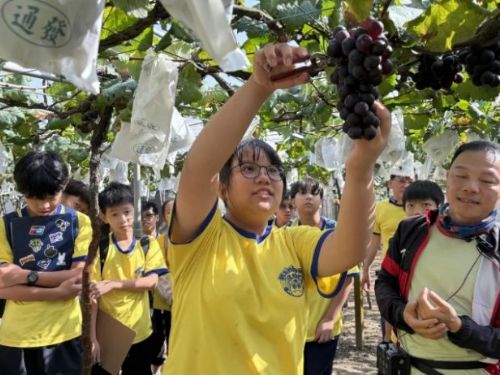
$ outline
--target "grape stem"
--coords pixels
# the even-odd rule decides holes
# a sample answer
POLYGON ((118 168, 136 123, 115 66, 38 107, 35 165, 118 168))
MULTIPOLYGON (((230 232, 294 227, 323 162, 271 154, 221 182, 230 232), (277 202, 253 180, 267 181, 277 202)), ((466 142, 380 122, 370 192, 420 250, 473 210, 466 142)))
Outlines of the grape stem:
POLYGON ((379 13, 378 17, 379 19, 383 19, 383 18, 387 12, 390 5, 391 5, 392 1, 393 0, 387 0, 383 2, 381 11, 379 13))
POLYGON ((314 81, 311 81, 309 82, 316 91, 320 99, 326 104, 332 107, 335 107, 335 104, 332 103, 327 100, 325 96, 320 90, 313 82, 314 81))

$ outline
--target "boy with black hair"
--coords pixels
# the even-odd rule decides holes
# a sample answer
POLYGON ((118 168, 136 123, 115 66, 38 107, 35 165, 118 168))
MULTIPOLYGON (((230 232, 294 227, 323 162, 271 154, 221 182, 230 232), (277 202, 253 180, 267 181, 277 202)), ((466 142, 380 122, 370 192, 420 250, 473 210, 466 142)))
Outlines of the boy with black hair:
MULTIPOLYGON (((314 283, 306 283, 306 295, 308 314, 307 334, 304 350, 304 375, 331 375, 333 363, 339 339, 343 326, 342 308, 347 300, 353 284, 353 277, 359 274, 359 268, 356 266, 347 271, 347 279, 342 287, 330 294, 319 294, 314 283)), ((307 225, 319 228, 327 232, 335 229, 336 224, 335 220, 327 218, 321 215, 321 209, 323 197, 323 189, 318 180, 307 177, 292 184, 290 193, 299 216, 293 225, 307 225)), ((326 284, 329 279, 323 279, 319 282, 324 284, 322 290, 331 290, 326 284)))
POLYGON ((90 221, 88 217, 61 204, 61 196, 68 179, 68 169, 59 154, 49 151, 32 151, 23 156, 15 165, 14 178, 18 191, 23 194, 27 205, 22 210, 5 215, 0 222, 0 298, 7 299, 5 310, 0 327, 0 368, 3 375, 36 374, 50 375, 55 374, 76 375, 81 373, 81 347, 80 340, 82 319, 79 302, 76 296, 81 291, 80 279, 92 234, 90 221))
POLYGON ((102 220, 110 226, 109 240, 106 245, 107 251, 103 251, 102 242, 99 255, 94 263, 93 282, 91 286, 91 297, 94 301, 91 338, 93 343, 93 355, 96 362, 100 362, 100 352, 95 329, 95 325, 97 314, 97 307, 135 331, 136 335, 127 356, 122 365, 122 375, 151 374, 151 341, 150 337, 152 332, 148 291, 154 289, 158 280, 158 276, 167 273, 165 262, 160 248, 156 240, 151 237, 147 237, 147 242, 135 239, 133 234, 134 220, 134 200, 131 188, 123 184, 112 182, 99 195, 99 205, 102 220))
MULTIPOLYGON (((171 323, 171 306, 165 298, 158 292, 158 288, 155 288, 152 296, 153 300, 153 313, 152 317, 153 331, 151 338, 152 352, 151 364, 153 367, 153 372, 156 374, 163 363, 165 359, 165 343, 169 335, 171 323)), ((158 225, 160 220, 158 207, 154 201, 144 201, 141 207, 141 215, 143 234, 156 238, 161 249, 165 262, 167 261, 166 246, 166 240, 165 235, 158 233, 158 225)), ((162 277, 168 277, 167 275, 162 277)))
POLYGON ((155 202, 151 201, 143 201, 141 205, 141 220, 143 232, 145 234, 156 238, 156 239, 160 238, 158 231, 158 225, 160 220, 159 215, 159 211, 158 207, 155 202))
POLYGON ((308 225, 322 229, 333 229, 335 226, 335 221, 331 219, 321 216, 320 211, 322 206, 323 194, 323 189, 320 183, 316 180, 309 177, 303 179, 293 183, 290 189, 290 194, 298 214, 298 217, 296 221, 298 225, 308 225))
POLYGON ((407 217, 418 215, 424 215, 427 210, 436 210, 444 201, 444 195, 439 185, 434 182, 427 180, 417 180, 409 185, 404 192, 403 197, 403 206, 407 217))
POLYGON ((63 192, 62 200, 62 204, 67 207, 72 208, 83 213, 87 214, 89 210, 90 206, 90 194, 88 186, 83 182, 78 180, 70 179, 65 188, 63 192))
POLYGON ((270 224, 278 228, 285 226, 290 226, 292 223, 292 218, 294 215, 295 209, 291 195, 291 194, 288 190, 284 195, 281 202, 277 212, 276 211, 275 217, 271 220, 270 224))

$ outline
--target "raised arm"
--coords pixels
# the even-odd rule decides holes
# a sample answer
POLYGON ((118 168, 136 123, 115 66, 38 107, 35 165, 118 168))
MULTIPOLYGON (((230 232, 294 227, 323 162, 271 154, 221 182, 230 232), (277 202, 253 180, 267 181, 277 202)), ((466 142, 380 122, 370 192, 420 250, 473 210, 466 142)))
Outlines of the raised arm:
POLYGON ((363 262, 362 275, 361 284, 364 291, 370 291, 372 287, 370 271, 371 266, 375 258, 381 243, 380 239, 380 235, 376 234, 372 234, 372 240, 370 244, 367 256, 363 262))
POLYGON ((325 276, 340 273, 360 263, 365 259, 372 236, 372 229, 374 221, 375 204, 373 186, 373 168, 378 157, 386 146, 391 126, 391 116, 389 111, 377 101, 377 114, 380 120, 380 126, 374 139, 368 141, 363 139, 354 140, 352 148, 346 161, 346 173, 344 189, 341 200, 341 208, 335 231, 327 237, 321 248, 318 266, 318 275, 325 276))
POLYGON ((308 55, 305 50, 298 48, 293 48, 285 44, 267 46, 256 53, 254 59, 253 74, 249 79, 208 122, 192 146, 183 167, 179 185, 175 211, 172 220, 171 241, 183 243, 191 240, 215 203, 218 192, 218 173, 240 142, 251 121, 262 104, 276 88, 286 88, 308 81, 308 74, 295 75, 275 82, 270 82, 270 72, 278 72, 290 70, 294 60, 303 60, 308 55))

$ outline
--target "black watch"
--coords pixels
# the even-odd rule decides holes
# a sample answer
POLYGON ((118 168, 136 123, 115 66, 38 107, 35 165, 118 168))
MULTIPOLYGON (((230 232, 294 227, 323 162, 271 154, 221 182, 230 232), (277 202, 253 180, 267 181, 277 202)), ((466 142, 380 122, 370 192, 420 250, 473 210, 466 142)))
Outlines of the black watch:
POLYGON ((35 285, 39 278, 38 273, 37 271, 30 271, 28 275, 27 276, 27 285, 31 286, 35 285))

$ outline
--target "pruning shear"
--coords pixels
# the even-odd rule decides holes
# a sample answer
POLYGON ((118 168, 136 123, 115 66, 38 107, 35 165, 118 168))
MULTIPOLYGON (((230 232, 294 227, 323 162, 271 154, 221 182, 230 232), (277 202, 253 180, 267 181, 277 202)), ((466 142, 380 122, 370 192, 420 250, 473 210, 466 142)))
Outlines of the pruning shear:
POLYGON ((271 75, 271 81, 276 81, 296 75, 305 72, 309 73, 310 76, 314 76, 325 69, 328 65, 328 58, 325 54, 319 53, 313 53, 304 60, 294 63, 294 68, 295 69, 271 75))

